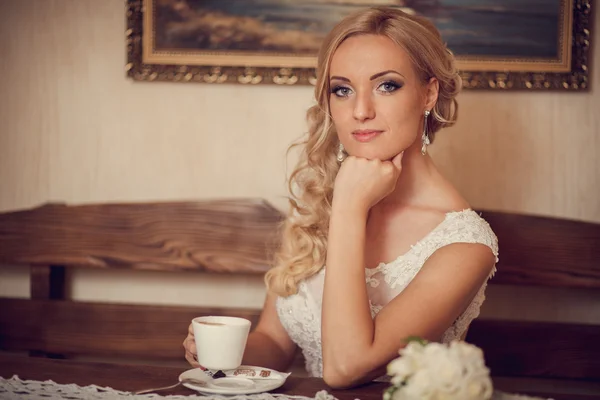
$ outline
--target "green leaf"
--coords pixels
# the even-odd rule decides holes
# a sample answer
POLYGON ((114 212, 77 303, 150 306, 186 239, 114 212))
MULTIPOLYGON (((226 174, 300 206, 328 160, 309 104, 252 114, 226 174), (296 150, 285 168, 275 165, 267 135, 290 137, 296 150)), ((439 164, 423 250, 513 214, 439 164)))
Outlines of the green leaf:
POLYGON ((390 386, 389 388, 385 390, 383 396, 383 400, 391 400, 393 395, 398 389, 398 387, 394 386, 390 386))
POLYGON ((405 340, 407 344, 411 342, 417 342, 423 346, 427 345, 429 342, 426 340, 420 337, 416 336, 410 336, 405 339, 405 340))

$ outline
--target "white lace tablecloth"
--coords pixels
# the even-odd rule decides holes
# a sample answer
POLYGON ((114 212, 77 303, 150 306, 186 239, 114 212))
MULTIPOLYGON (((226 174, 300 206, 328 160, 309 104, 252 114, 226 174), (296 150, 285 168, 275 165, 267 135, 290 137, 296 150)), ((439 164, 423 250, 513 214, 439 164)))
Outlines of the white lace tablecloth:
MULTIPOLYGON (((133 399, 138 400, 147 399, 192 400, 196 399, 209 400, 326 400, 337 400, 334 396, 324 390, 317 392, 314 397, 298 396, 292 396, 281 394, 264 393, 251 395, 230 396, 193 394, 189 395, 172 395, 162 396, 156 393, 139 395, 129 392, 115 390, 109 387, 104 387, 93 385, 82 387, 75 384, 58 384, 52 381, 21 380, 17 375, 9 379, 0 378, 0 399, 49 400, 80 400, 133 399)), ((492 400, 541 400, 543 399, 524 396, 507 394, 496 391, 492 400)))
POLYGON ((75 384, 58 384, 50 380, 46 381, 22 380, 15 375, 10 379, 0 378, 0 399, 47 400, 103 400, 128 399, 143 400, 148 399, 193 400, 197 399, 208 400, 324 400, 337 400, 324 390, 317 393, 314 398, 302 396, 292 396, 280 394, 265 393, 250 395, 227 396, 194 394, 186 395, 162 395, 153 393, 140 395, 129 392, 115 390, 109 387, 104 387, 93 385, 82 387, 75 384))

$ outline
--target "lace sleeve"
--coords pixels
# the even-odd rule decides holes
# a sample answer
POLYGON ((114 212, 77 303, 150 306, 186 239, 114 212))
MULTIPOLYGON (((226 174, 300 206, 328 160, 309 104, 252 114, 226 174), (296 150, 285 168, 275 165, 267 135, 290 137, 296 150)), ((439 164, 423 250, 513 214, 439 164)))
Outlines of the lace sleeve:
MULTIPOLYGON (((467 212, 455 213, 448 218, 444 227, 439 232, 439 237, 437 249, 450 244, 457 243, 475 243, 482 244, 490 248, 495 258, 497 264, 499 254, 498 241, 496 236, 488 223, 475 212, 469 209, 467 212)), ((490 276, 495 272, 495 265, 493 270, 490 276)))
MULTIPOLYGON (((487 222, 472 210, 468 212, 457 213, 453 218, 449 219, 444 229, 440 230, 440 236, 435 249, 454 243, 477 243, 485 245, 490 248, 495 258, 495 263, 488 277, 489 280, 496 271, 496 264, 499 259, 498 239, 487 222)), ((479 316, 481 306, 485 299, 485 291, 487 284, 487 279, 482 285, 473 299, 465 310, 445 333, 442 340, 446 342, 463 338, 471 322, 479 316)))
MULTIPOLYGON (((389 289, 379 288, 379 292, 387 291, 385 298, 375 302, 379 305, 384 305, 401 292, 412 280, 432 254, 441 248, 454 243, 478 243, 489 247, 495 258, 495 263, 487 279, 494 275, 499 254, 497 238, 488 223, 475 212, 471 210, 465 210, 460 212, 453 212, 448 214, 443 222, 424 238, 413 246, 409 252, 393 262, 375 270, 367 272, 367 277, 373 280, 384 281, 389 289)), ((471 322, 479 315, 481 306, 485 299, 486 280, 464 312, 460 315, 442 337, 444 342, 462 338, 471 322)), ((372 293, 373 297, 382 297, 380 293, 372 293)))

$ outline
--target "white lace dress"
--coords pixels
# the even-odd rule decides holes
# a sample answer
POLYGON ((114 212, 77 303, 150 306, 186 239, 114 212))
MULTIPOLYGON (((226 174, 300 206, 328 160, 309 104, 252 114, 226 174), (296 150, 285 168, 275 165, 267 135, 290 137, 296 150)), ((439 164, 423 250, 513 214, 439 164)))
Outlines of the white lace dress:
MULTIPOLYGON (((372 269, 365 269, 367 289, 373 317, 408 285, 426 261, 436 250, 453 243, 478 243, 488 245, 498 261, 498 248, 497 239, 488 223, 475 212, 469 209, 464 211, 448 213, 443 221, 426 236, 414 245, 409 251, 387 264, 383 263, 372 269)), ((280 321, 294 342, 301 348, 305 358, 307 371, 311 376, 322 377, 321 328, 321 310, 325 271, 323 268, 319 273, 301 282, 297 294, 277 299, 277 310, 280 321)), ((443 335, 442 342, 448 342, 462 337, 472 320, 479 315, 480 307, 485 298, 486 280, 471 303, 463 313, 443 335)), ((495 273, 495 266, 490 276, 495 273)))

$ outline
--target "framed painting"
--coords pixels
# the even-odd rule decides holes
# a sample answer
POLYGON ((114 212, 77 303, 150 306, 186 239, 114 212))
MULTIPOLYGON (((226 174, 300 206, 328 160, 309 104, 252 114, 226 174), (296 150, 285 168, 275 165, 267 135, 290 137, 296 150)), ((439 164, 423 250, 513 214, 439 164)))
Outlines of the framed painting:
POLYGON ((534 90, 585 90, 589 88, 589 73, 592 9, 592 0, 312 0, 300 1, 278 0, 126 0, 127 31, 126 36, 128 59, 126 67, 127 75, 134 80, 287 85, 315 83, 316 53, 324 37, 334 24, 346 15, 360 8, 375 5, 387 5, 427 17, 436 25, 448 47, 455 54, 465 89, 534 90))

